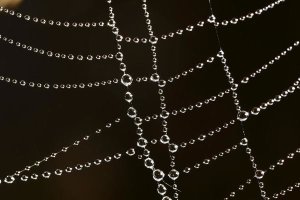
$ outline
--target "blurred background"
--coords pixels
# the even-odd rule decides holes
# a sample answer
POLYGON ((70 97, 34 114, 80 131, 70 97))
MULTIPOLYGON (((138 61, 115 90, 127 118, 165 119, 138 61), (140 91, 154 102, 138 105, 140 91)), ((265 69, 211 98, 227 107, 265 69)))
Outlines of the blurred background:
MULTIPOLYGON (((54 160, 48 162, 32 172, 37 173, 47 170, 51 171, 124 151, 135 145, 137 137, 131 120, 127 120, 125 114, 127 106, 123 101, 124 89, 120 84, 96 88, 61 90, 46 90, 17 86, 1 82, 0 87, 1 96, 0 101, 0 154, 1 162, 0 173, 1 177, 14 172, 92 132, 119 117, 123 119, 120 124, 54 160)), ((154 182, 150 171, 145 169, 142 162, 134 158, 127 158, 101 166, 59 177, 27 183, 18 182, 12 185, 0 185, 1 199, 15 200, 20 199, 66 200, 93 199, 112 200, 118 199, 145 200, 159 199, 154 182)), ((299 19, 299 1, 290 0, 285 3, 251 20, 232 26, 220 27, 220 38, 234 78, 239 80, 253 72, 300 38, 299 19)), ((98 81, 121 76, 117 62, 109 60, 93 61, 74 61, 62 60, 32 53, 0 41, 0 76, 46 83, 76 83, 98 81)), ((0 18, 1 29, 0 34, 32 46, 57 52, 79 54, 104 54, 116 52, 114 39, 109 28, 67 28, 28 22, 1 13, 0 18)), ((300 146, 300 95, 299 91, 281 102, 262 112, 259 116, 250 118, 245 124, 246 133, 260 169, 264 169, 300 146)), ((185 200, 207 199, 211 200, 222 199, 253 175, 247 155, 240 149, 225 158, 217 161, 209 167, 193 172, 188 176, 184 175, 179 179, 180 199, 185 200)), ((164 79, 190 68, 216 54, 218 48, 213 27, 207 26, 193 32, 158 43, 159 72, 164 79)), ((83 22, 88 21, 108 21, 108 11, 106 2, 93 0, 42 0, 1 0, 0 4, 25 14, 54 20, 83 22)), ((295 81, 300 75, 299 49, 295 49, 265 72, 238 90, 242 107, 247 111, 280 93, 295 81)), ((221 65, 216 62, 207 67, 171 84, 166 87, 166 101, 169 109, 178 109, 209 97, 229 87, 221 65)), ((169 119, 169 134, 175 142, 187 141, 211 130, 237 116, 230 95, 199 109, 169 119)), ((157 35, 170 32, 205 19, 209 14, 209 5, 207 0, 151 0, 148 4, 152 24, 157 35)), ((237 124, 222 133, 190 148, 182 150, 176 154, 178 169, 182 169, 226 149, 239 142, 241 138, 241 127, 237 124)), ((134 37, 147 37, 146 27, 140 0, 114 0, 113 4, 117 22, 122 34, 134 37)), ((123 47, 128 70, 134 77, 152 74, 150 45, 124 43, 123 47)), ((272 0, 213 0, 215 13, 219 20, 225 19, 246 14, 273 2, 272 0)), ((300 158, 296 158, 273 173, 267 173, 264 180, 268 194, 272 194, 300 180, 300 158)), ((132 85, 135 98, 135 104, 141 116, 157 113, 159 109, 159 101, 156 87, 149 82, 132 85)), ((165 170, 170 169, 166 145, 153 145, 151 150, 158 166, 165 170)), ((158 138, 161 134, 160 122, 156 120, 144 125, 145 135, 149 138, 158 138)), ((256 183, 244 190, 236 199, 248 200, 259 199, 259 191, 256 183)), ((296 191, 284 197, 291 200, 299 200, 300 192, 296 191)))

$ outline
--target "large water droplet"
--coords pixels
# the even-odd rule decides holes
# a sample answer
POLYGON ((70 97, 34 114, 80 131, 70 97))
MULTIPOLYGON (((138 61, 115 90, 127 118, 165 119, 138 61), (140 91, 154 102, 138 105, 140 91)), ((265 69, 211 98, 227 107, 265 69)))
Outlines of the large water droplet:
POLYGON ((123 55, 122 52, 118 52, 117 54, 116 52, 115 58, 120 61, 124 60, 123 59, 123 55))
POLYGON ((132 79, 131 75, 127 74, 124 74, 121 79, 121 83, 125 86, 126 86, 126 87, 131 85, 133 81, 133 77, 132 79))
POLYGON ((148 141, 144 138, 139 138, 137 144, 139 147, 144 148, 145 148, 148 143, 148 141))
POLYGON ((179 177, 179 173, 176 169, 172 169, 169 173, 168 175, 170 179, 175 180, 179 177))
POLYGON ((137 112, 135 108, 131 107, 129 107, 127 113, 127 115, 131 118, 135 118, 137 116, 137 112))
POLYGON ((107 25, 111 27, 115 26, 115 20, 114 19, 110 19, 107 23, 107 25))
POLYGON ((136 117, 134 120, 134 122, 136 126, 140 126, 141 125, 143 120, 139 117, 136 117))
POLYGON ((153 169, 153 168, 155 164, 153 160, 154 159, 148 158, 146 160, 145 158, 144 164, 146 168, 153 169))
POLYGON ((177 145, 173 143, 171 144, 169 144, 169 152, 173 153, 177 152, 178 148, 178 145, 177 145))
POLYGON ((15 180, 16 179, 12 176, 7 176, 4 180, 4 182, 8 184, 12 184, 15 180))
POLYGON ((154 82, 158 82, 160 78, 160 76, 156 73, 155 73, 151 75, 150 80, 154 82))
POLYGON ((156 44, 158 40, 158 38, 154 36, 150 36, 149 41, 151 44, 156 44))
POLYGON ((159 84, 158 82, 159 87, 162 87, 160 88, 165 87, 166 83, 166 81, 164 80, 159 80, 159 84))
POLYGON ((246 111, 240 111, 237 116, 237 119, 240 121, 246 121, 248 119, 249 115, 250 114, 246 111))
POLYGON ((255 178, 260 179, 262 179, 264 177, 265 173, 265 171, 260 170, 256 170, 255 174, 255 178))
POLYGON ((251 110, 251 114, 256 115, 258 115, 260 111, 260 108, 256 107, 255 107, 251 110))
POLYGON ((171 138, 167 135, 163 135, 162 137, 161 135, 160 142, 164 144, 165 144, 169 143, 170 139, 171 138))
POLYGON ((169 112, 165 110, 163 110, 160 115, 161 118, 166 119, 169 117, 169 112))
POLYGON ((158 169, 157 169, 153 171, 153 179, 158 182, 162 181, 165 175, 163 171, 158 169))
POLYGON ((167 190, 168 189, 164 186, 166 185, 160 184, 159 184, 157 188, 157 190, 158 194, 162 195, 166 194, 167 190))

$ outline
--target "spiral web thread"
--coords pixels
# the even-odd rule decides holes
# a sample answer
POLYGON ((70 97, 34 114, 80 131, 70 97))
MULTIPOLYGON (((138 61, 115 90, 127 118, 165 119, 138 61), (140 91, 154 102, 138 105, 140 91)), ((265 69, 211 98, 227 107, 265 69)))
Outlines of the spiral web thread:
MULTIPOLYGON (((279 166, 284 164, 286 160, 280 159, 276 164, 271 164, 268 170, 263 170, 259 169, 254 156, 248 143, 247 134, 243 127, 250 114, 253 116, 257 115, 263 110, 279 102, 290 94, 300 89, 299 78, 287 89, 267 102, 253 108, 250 113, 243 110, 239 104, 237 89, 240 84, 246 84, 257 75, 265 71, 278 60, 299 46, 299 41, 296 41, 284 51, 248 77, 244 78, 238 84, 231 75, 229 67, 226 63, 225 53, 221 45, 218 30, 219 22, 216 21, 211 0, 209 2, 211 14, 207 21, 214 26, 219 46, 219 50, 216 55, 208 58, 205 63, 198 64, 193 68, 171 77, 167 80, 161 80, 158 71, 157 66, 153 68, 155 73, 148 77, 138 77, 135 81, 137 83, 150 80, 158 85, 158 91, 161 101, 161 113, 150 116, 139 117, 133 106, 132 99, 129 102, 128 116, 133 119, 134 123, 137 127, 137 131, 141 131, 136 145, 143 150, 143 155, 137 155, 137 159, 144 160, 146 167, 153 171, 153 176, 158 186, 157 191, 161 195, 163 200, 180 199, 179 195, 182 191, 176 186, 177 179, 181 176, 189 174, 192 169, 198 169, 205 165, 210 165, 216 160, 241 148, 244 148, 246 153, 249 157, 251 166, 253 170, 253 177, 249 177, 244 184, 238 186, 237 191, 231 192, 224 200, 230 199, 235 197, 238 191, 242 191, 247 186, 255 182, 258 186, 262 199, 276 199, 295 189, 300 187, 300 183, 296 183, 286 189, 281 190, 279 194, 268 195, 264 188, 263 178, 265 173, 273 171, 279 166), (165 98, 163 95, 163 89, 166 84, 170 84, 177 80, 186 76, 196 70, 200 70, 205 66, 215 61, 218 60, 223 64, 226 76, 231 87, 216 95, 206 99, 202 102, 198 102, 178 110, 174 109, 170 114, 166 109, 165 98), (236 106, 237 116, 227 123, 227 122, 204 135, 200 135, 197 139, 190 139, 189 142, 183 142, 180 144, 171 143, 171 139, 168 135, 167 130, 167 119, 172 116, 185 113, 196 108, 201 109, 202 107, 219 99, 230 93, 232 94, 234 106, 236 106), (238 122, 241 124, 241 131, 242 135, 240 143, 232 146, 212 157, 197 163, 191 168, 187 167, 179 171, 176 169, 175 154, 179 148, 186 148, 198 142, 202 142, 209 136, 211 137, 238 122), (156 168, 154 160, 150 156, 150 150, 146 149, 147 145, 156 145, 159 139, 163 144, 167 145, 170 154, 171 170, 168 175, 172 183, 170 184, 165 177, 165 172, 156 168), (163 129, 163 134, 161 138, 157 139, 152 139, 149 144, 147 139, 142 137, 143 133, 141 126, 144 123, 161 118, 163 129)), ((13 184, 18 177, 21 181, 36 180, 41 177, 46 179, 52 176, 51 172, 46 171, 40 175, 36 174, 26 175, 22 174, 28 172, 33 168, 38 166, 42 163, 54 158, 58 155, 67 152, 70 148, 74 148, 78 146, 83 142, 118 124, 122 119, 118 118, 106 124, 104 129, 98 129, 93 133, 77 140, 72 144, 64 147, 60 150, 55 152, 11 175, 6 176, 0 183, 13 184)), ((93 165, 99 165, 103 162, 109 163, 113 160, 119 160, 123 155, 134 156, 137 149, 136 147, 131 147, 124 153, 116 153, 112 156, 107 156, 103 159, 97 159, 91 162, 76 165, 75 167, 70 166, 63 169, 57 169, 53 174, 59 176, 65 173, 71 173, 73 168, 78 171, 89 168, 93 165)), ((117 23, 114 19, 114 14, 111 0, 107 0, 109 7, 109 19, 108 24, 116 38, 118 52, 115 57, 123 66, 123 58, 122 47, 118 37, 124 37, 119 34, 117 23)), ((154 65, 158 65, 156 55, 156 45, 159 41, 152 29, 150 17, 149 13, 147 9, 146 0, 142 0, 149 38, 147 42, 151 43, 151 50, 153 55, 154 65)), ((120 82, 118 78, 100 83, 78 85, 79 88, 92 87, 97 87, 101 85, 119 84, 121 82, 127 89, 126 94, 130 94, 130 86, 133 81, 131 76, 126 71, 125 67, 120 82), (130 82, 124 82, 124 75, 130 82)), ((0 80, 16 84, 19 82, 21 86, 25 86, 26 82, 0 76, 0 80)), ((300 152, 300 147, 287 155, 287 159, 294 159, 300 152)), ((67 84, 62 86, 54 83, 53 88, 56 89, 72 88, 72 85, 67 84)), ((51 85, 33 84, 29 84, 30 87, 35 87, 49 89, 51 85)), ((163 40, 167 37, 174 37, 173 36, 161 36, 163 40)), ((277 4, 285 1, 283 0, 278 0, 277 4)), ((230 23, 235 24, 235 19, 230 23)), ((104 26, 102 21, 99 26, 104 26)), ((128 38, 125 42, 131 42, 128 38)), ((14 42, 7 40, 11 44, 14 42)), ((137 39, 133 42, 137 43, 137 39)))

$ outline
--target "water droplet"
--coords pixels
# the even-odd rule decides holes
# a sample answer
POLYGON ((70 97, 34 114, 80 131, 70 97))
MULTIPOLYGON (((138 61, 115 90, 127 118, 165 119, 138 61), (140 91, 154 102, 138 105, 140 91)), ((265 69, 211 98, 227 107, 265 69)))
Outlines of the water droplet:
POLYGON ((158 169, 157 169, 153 171, 153 179, 158 182, 162 181, 165 175, 163 171, 158 169))
POLYGON ((160 115, 161 118, 166 119, 169 117, 169 112, 165 110, 163 110, 160 115))
POLYGON ((127 115, 131 118, 135 118, 137 116, 137 112, 135 108, 131 107, 129 107, 127 113, 127 115))
POLYGON ((116 53, 115 58, 120 61, 124 60, 123 59, 123 54, 121 52, 117 52, 119 53, 116 53))
POLYGON ((50 178, 51 174, 50 172, 46 171, 42 174, 43 177, 47 179, 50 178))
POLYGON ((247 120, 249 116, 249 113, 246 111, 240 111, 238 114, 237 118, 239 121, 243 121, 242 122, 247 120))
POLYGON ((153 73, 150 78, 150 80, 154 82, 158 82, 160 78, 160 77, 157 73, 153 73))
POLYGON ((191 168, 187 167, 182 171, 187 174, 188 173, 191 171, 191 168))
POLYGON ((160 184, 159 184, 157 188, 157 190, 158 194, 162 195, 166 194, 167 190, 168 189, 164 186, 166 185, 160 184))
POLYGON ((63 172, 64 171, 60 169, 56 169, 54 173, 56 174, 54 175, 61 176, 63 172))
POLYGON ((156 44, 158 40, 158 38, 154 36, 150 36, 149 41, 151 44, 156 44))
POLYGON ((141 136, 143 133, 143 129, 139 127, 137 129, 137 135, 141 136))
POLYGON ((262 179, 264 177, 265 173, 265 171, 260 170, 256 170, 255 174, 255 178, 260 179, 262 179))
POLYGON ((109 21, 107 23, 108 26, 113 27, 115 26, 115 20, 113 19, 109 19, 109 21))
POLYGON ((28 176, 24 175, 22 175, 21 180, 22 181, 26 182, 28 180, 28 176))
POLYGON ((126 153, 127 155, 131 156, 135 155, 135 149, 132 148, 126 151, 126 153))
POLYGON ((177 152, 178 148, 178 145, 177 145, 173 143, 171 144, 169 144, 169 152, 173 153, 177 152))
POLYGON ((138 147, 145 148, 147 146, 148 142, 145 138, 139 138, 137 143, 138 147))
POLYGON ((7 176, 4 180, 4 182, 8 184, 12 184, 15 180, 16 179, 12 176, 7 176))
POLYGON ((206 139, 206 135, 201 134, 198 138, 199 141, 204 141, 206 139))
POLYGON ((208 165, 210 163, 210 159, 205 159, 203 162, 203 164, 208 165))
POLYGON ((121 63, 120 66, 120 70, 124 72, 126 71, 127 67, 125 63, 121 63))
POLYGON ((152 139, 151 142, 152 144, 156 144, 157 142, 157 140, 156 139, 152 139))
POLYGON ((249 145, 248 144, 248 139, 247 138, 243 138, 240 142, 240 145, 245 146, 249 145))
POLYGON ((260 108, 256 107, 255 107, 251 110, 251 114, 254 115, 258 115, 260 111, 260 108))
POLYGON ((231 87, 232 92, 233 91, 237 90, 238 86, 238 84, 232 84, 231 87))
POLYGON ((134 122, 136 126, 140 126, 141 125, 143 120, 139 117, 136 117, 134 120, 134 122))
POLYGON ((169 173, 168 175, 170 179, 175 180, 179 177, 179 173, 176 169, 172 169, 169 173))
POLYGON ((244 77, 241 82, 241 83, 245 84, 248 83, 249 79, 248 77, 244 77))
POLYGON ((170 197, 166 196, 165 196, 161 199, 164 200, 172 200, 170 197))
POLYGON ((167 135, 163 135, 160 139, 160 141, 162 144, 166 144, 169 143, 170 139, 171 138, 167 135))
POLYGON ((215 23, 216 17, 213 15, 209 16, 209 17, 207 21, 210 23, 215 23))
POLYGON ((146 160, 145 158, 144 164, 146 168, 153 169, 153 168, 155 164, 153 160, 154 159, 148 158, 146 160))
POLYGON ((164 80, 159 80, 158 86, 162 88, 163 87, 165 87, 166 83, 166 81, 164 80))
POLYGON ((125 86, 126 86, 126 87, 131 85, 133 81, 133 80, 131 76, 132 75, 126 74, 124 74, 121 79, 121 83, 125 86))

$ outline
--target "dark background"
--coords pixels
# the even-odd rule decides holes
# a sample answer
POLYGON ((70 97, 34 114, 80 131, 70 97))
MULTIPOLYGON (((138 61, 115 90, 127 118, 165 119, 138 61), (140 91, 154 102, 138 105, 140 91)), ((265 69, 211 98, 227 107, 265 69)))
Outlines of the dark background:
MULTIPOLYGON (((119 116, 125 119, 126 104, 123 99, 124 87, 118 85, 88 89, 48 90, 15 86, 1 82, 0 144, 1 176, 9 174, 90 133, 119 116)), ((134 158, 129 158, 65 176, 25 183, 17 182, 12 185, 0 185, 0 199, 25 199, 62 200, 97 199, 107 200, 124 199, 159 199, 150 171, 144 168, 141 161, 134 158)), ((234 26, 220 27, 220 38, 233 75, 237 81, 254 71, 299 39, 299 0, 287 0, 287 2, 251 20, 234 26)), ((31 53, 1 41, 0 48, 0 74, 12 78, 53 83, 77 83, 104 80, 121 75, 116 61, 94 61, 84 62, 61 60, 31 53)), ((299 105, 300 93, 298 91, 282 102, 264 111, 259 116, 250 118, 245 124, 246 133, 260 169, 264 169, 300 146, 299 105)), ((108 28, 97 28, 83 29, 52 27, 27 22, 5 15, 0 15, 1 34, 33 46, 65 53, 84 54, 108 53, 116 51, 114 39, 108 28)), ((196 171, 188 176, 182 176, 178 183, 179 188, 184 192, 180 195, 182 200, 210 199, 222 199, 252 175, 248 158, 244 152, 240 150, 224 158, 219 160, 207 168, 196 171)), ((165 78, 189 68, 215 54, 218 49, 213 27, 207 27, 158 44, 159 73, 165 78)), ((123 152, 128 148, 135 145, 136 137, 131 120, 123 120, 119 125, 72 151, 43 165, 35 171, 51 170, 88 161, 118 152, 123 152)), ((299 48, 282 59, 261 75, 239 89, 239 93, 242 107, 247 110, 278 94, 294 82, 299 75, 299 48)), ((176 82, 166 87, 166 97, 168 108, 179 108, 207 98, 228 87, 221 64, 215 63, 206 68, 176 82)), ((186 141, 220 125, 236 116, 232 100, 229 95, 221 100, 210 104, 202 109, 169 119, 169 133, 175 142, 186 141)), ((93 0, 84 1, 76 0, 27 0, 17 9, 23 13, 28 13, 33 16, 74 21, 94 21, 107 20, 108 11, 106 2, 93 0)), ((209 11, 208 0, 155 0, 148 3, 154 30, 157 35, 169 32, 207 18, 209 11)), ((211 156, 238 142, 241 138, 241 131, 238 124, 224 131, 222 135, 211 138, 204 143, 182 151, 177 154, 177 164, 179 169, 211 156)), ((117 0, 113 3, 117 21, 123 35, 146 37, 147 34, 140 0, 117 0)), ((138 76, 148 75, 152 72, 150 49, 149 45, 124 44, 125 61, 131 74, 138 76)), ((216 15, 220 20, 249 13, 272 2, 272 0, 214 0, 213 5, 216 15)), ((296 158, 274 173, 267 174, 264 180, 268 194, 272 194, 300 180, 300 159, 296 158)), ((136 107, 142 116, 159 111, 157 88, 151 83, 142 83, 133 86, 136 107)), ((166 146, 156 145, 151 147, 160 167, 169 170, 166 146)), ((145 125, 145 134, 148 138, 159 137, 161 133, 159 122, 155 121, 145 125)), ((254 183, 235 199, 259 199, 259 189, 254 183)), ((300 192, 296 191, 283 198, 293 200, 299 199, 300 192)))

